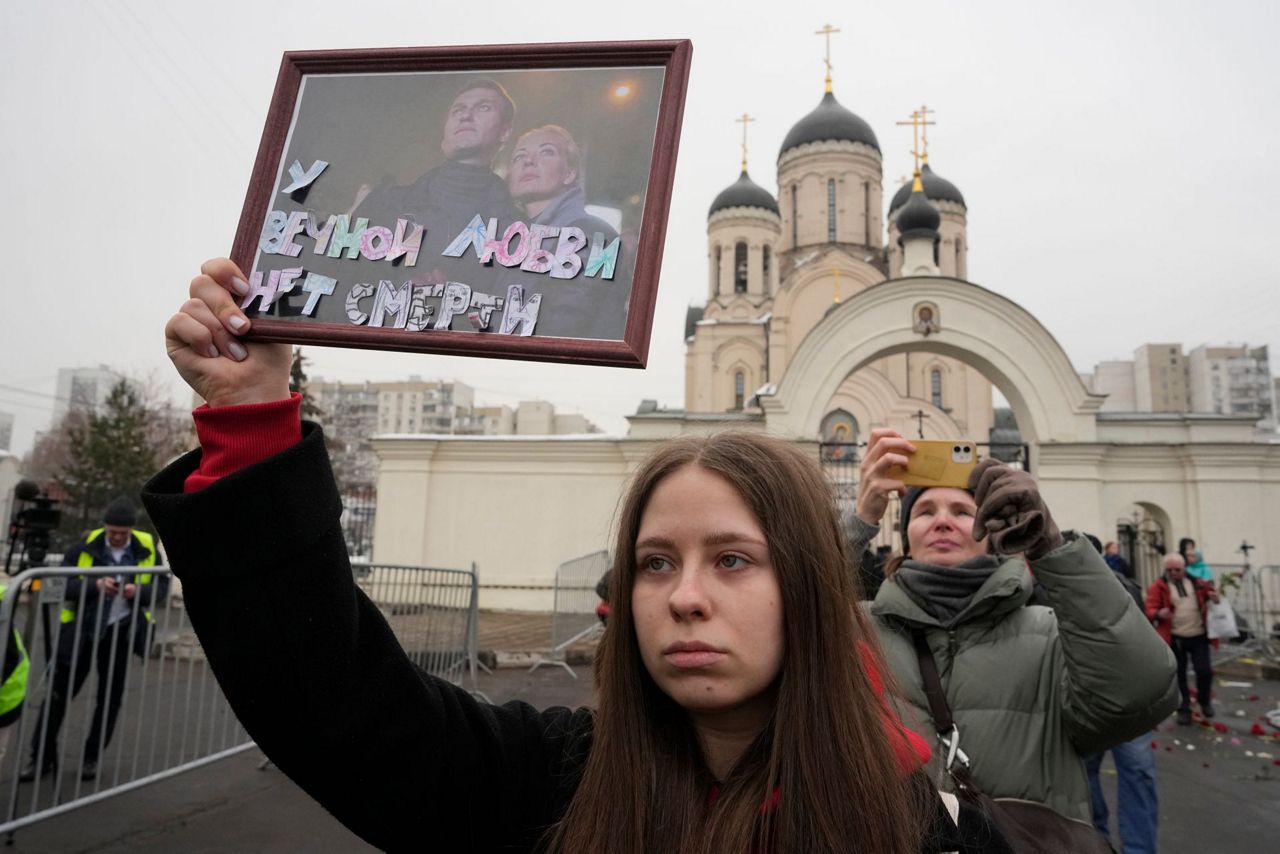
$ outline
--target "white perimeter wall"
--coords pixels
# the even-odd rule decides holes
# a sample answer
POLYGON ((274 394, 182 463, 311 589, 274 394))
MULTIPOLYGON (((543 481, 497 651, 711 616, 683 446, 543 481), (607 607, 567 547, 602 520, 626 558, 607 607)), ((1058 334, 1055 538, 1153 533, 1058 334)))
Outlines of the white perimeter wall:
MULTIPOLYGON (((618 502, 630 475, 658 442, 657 438, 384 437, 373 441, 380 460, 374 562, 457 568, 478 564, 483 608, 550 611, 555 570, 561 562, 611 546, 618 502)), ((1139 503, 1152 507, 1168 524, 1168 537, 1194 536, 1210 563, 1239 563, 1238 546, 1245 538, 1258 548, 1251 557, 1255 565, 1280 564, 1280 444, 1251 441, 1252 426, 1225 419, 1170 416, 1116 421, 1099 418, 1099 442, 1042 444, 1033 449, 1033 469, 1059 526, 1090 531, 1104 540, 1114 536, 1116 521, 1139 503)), ((714 430, 704 417, 695 423, 665 422, 670 434, 714 430)), ((726 421, 725 427, 749 426, 726 421)))

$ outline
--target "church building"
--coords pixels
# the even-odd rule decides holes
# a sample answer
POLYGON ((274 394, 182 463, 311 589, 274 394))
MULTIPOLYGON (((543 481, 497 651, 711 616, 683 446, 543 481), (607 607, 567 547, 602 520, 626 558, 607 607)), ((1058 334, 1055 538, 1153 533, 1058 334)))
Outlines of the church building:
MULTIPOLYGON (((898 187, 884 213, 882 152, 871 125, 839 103, 829 82, 819 105, 789 129, 776 159, 778 198, 750 178, 744 153, 741 176, 713 200, 708 215, 708 283, 705 309, 691 308, 687 322, 685 412, 720 413, 749 409, 757 392, 780 378, 807 335, 839 304, 874 284, 908 275, 937 275, 964 280, 967 269, 967 206, 959 188, 930 169, 926 150, 920 153, 918 176, 898 187), (916 257, 904 251, 905 237, 923 246, 916 257), (918 180, 922 193, 913 204, 912 187, 918 180)), ((847 377, 829 402, 819 433, 825 442, 853 443, 876 427, 890 426, 905 435, 987 441, 993 424, 992 385, 983 375, 956 359, 925 352, 903 352, 880 358, 847 377)), ((921 332, 927 337, 933 311, 922 305, 921 332)), ((928 112, 912 115, 918 131, 928 112)))
POLYGON ((1060 525, 1126 541, 1142 582, 1153 582, 1169 544, 1187 533, 1219 564, 1247 546, 1259 564, 1280 561, 1280 530, 1271 519, 1280 500, 1280 443, 1256 435, 1253 415, 1102 411, 1106 396, 1089 389, 1049 329, 1021 305, 969 279, 968 204, 960 189, 933 170, 928 160, 928 108, 912 112, 917 168, 885 203, 882 149, 873 128, 837 100, 828 74, 823 98, 787 132, 776 160, 776 195, 750 178, 744 131, 741 175, 714 198, 708 211, 706 303, 686 316, 685 406, 677 410, 642 401, 624 436, 473 436, 393 433, 372 439, 379 461, 373 559, 378 564, 478 568, 481 606, 537 610, 552 607, 558 567, 612 548, 618 498, 638 466, 663 440, 731 428, 764 431, 793 440, 822 464, 842 502, 855 495, 858 447, 876 427, 890 427, 909 437, 971 439, 987 454, 1030 468, 1060 525), (993 387, 1010 408, 993 411, 993 387))

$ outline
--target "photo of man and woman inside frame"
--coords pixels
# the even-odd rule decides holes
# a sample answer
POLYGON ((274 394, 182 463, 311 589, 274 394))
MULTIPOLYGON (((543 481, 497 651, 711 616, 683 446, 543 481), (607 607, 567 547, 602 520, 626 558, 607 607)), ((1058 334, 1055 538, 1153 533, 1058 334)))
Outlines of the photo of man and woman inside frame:
POLYGON ((270 205, 255 253, 246 308, 262 316, 414 331, 433 330, 611 340, 623 339, 663 82, 662 67, 307 75, 302 80, 270 205))

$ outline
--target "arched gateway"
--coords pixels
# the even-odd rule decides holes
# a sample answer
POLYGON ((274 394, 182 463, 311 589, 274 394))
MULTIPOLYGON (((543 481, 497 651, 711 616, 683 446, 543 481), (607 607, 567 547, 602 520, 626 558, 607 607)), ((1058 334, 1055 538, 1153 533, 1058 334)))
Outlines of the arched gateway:
POLYGON ((808 334, 773 391, 760 399, 769 431, 802 439, 816 438, 830 400, 848 375, 878 358, 908 351, 930 351, 959 359, 985 374, 1008 399, 1025 439, 1034 447, 1049 443, 1091 443, 1097 441, 1097 413, 1106 396, 1089 393, 1053 336, 1026 310, 1006 298, 972 283, 947 277, 929 276, 891 280, 867 288, 835 308, 808 334), (919 322, 922 303, 930 310, 929 324, 919 322))

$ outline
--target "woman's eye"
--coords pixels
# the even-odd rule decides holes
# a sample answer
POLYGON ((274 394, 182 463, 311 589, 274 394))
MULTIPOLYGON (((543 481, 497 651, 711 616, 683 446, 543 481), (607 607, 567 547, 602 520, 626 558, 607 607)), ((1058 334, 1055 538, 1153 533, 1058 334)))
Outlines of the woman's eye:
POLYGON ((723 555, 719 560, 719 564, 722 568, 729 569, 740 569, 746 566, 746 560, 740 556, 731 554, 723 555))
POLYGON ((643 570, 654 572, 661 572, 666 570, 671 566, 665 558, 654 556, 645 559, 641 564, 643 570))

